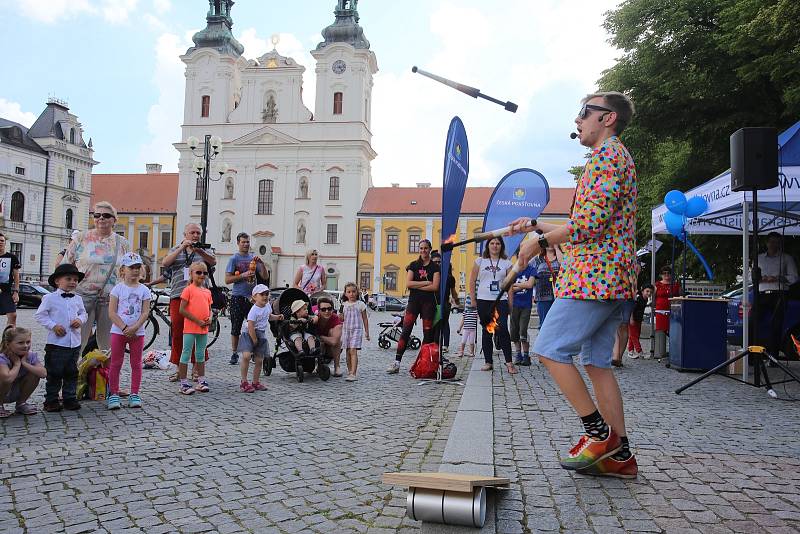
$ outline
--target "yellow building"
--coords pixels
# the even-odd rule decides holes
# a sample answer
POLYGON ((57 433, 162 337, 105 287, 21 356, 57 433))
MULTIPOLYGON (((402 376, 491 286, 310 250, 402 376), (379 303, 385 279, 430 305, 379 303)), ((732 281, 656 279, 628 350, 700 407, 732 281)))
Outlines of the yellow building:
MULTIPOLYGON (((429 239, 436 250, 440 245, 442 188, 426 187, 373 187, 368 190, 358 215, 357 228, 357 259, 358 285, 372 293, 384 292, 390 295, 402 296, 407 294, 405 267, 418 257, 417 247, 420 240, 429 239)), ((475 187, 466 189, 456 239, 462 240, 481 231, 485 210, 492 192, 493 187, 475 187)), ((464 294, 472 265, 480 253, 480 243, 458 247, 453 251, 451 262, 458 293, 464 294)), ((574 190, 570 188, 550 188, 551 201, 539 219, 555 223, 566 222, 574 190)))
MULTIPOLYGON (((177 173, 160 173, 161 165, 151 164, 146 167, 148 172, 139 174, 92 174, 92 208, 97 201, 108 201, 114 206, 118 214, 115 231, 126 238, 131 244, 133 250, 142 255, 143 259, 150 267, 153 279, 159 277, 161 260, 182 236, 182 230, 175 229, 176 219, 178 179, 177 173)), ((90 217, 90 228, 94 219, 90 217)))

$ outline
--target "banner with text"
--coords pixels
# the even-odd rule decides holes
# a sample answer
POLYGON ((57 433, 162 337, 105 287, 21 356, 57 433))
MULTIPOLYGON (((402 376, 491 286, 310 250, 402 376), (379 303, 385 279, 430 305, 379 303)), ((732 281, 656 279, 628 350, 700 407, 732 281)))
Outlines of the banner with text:
MULTIPOLYGON (((448 239, 456 233, 469 170, 468 140, 464 126, 459 116, 455 116, 451 121, 446 140, 443 177, 442 200, 442 221, 440 243, 448 239)), ((447 302, 447 283, 452 251, 446 251, 442 255, 439 296, 439 304, 447 302)))
MULTIPOLYGON (((521 168, 512 171, 502 178, 495 188, 488 202, 483 224, 483 231, 488 231, 506 226, 512 221, 520 217, 538 218, 550 199, 549 186, 544 176, 536 170, 525 168, 521 168)), ((524 238, 525 234, 512 235, 504 238, 506 253, 510 258, 524 238)), ((481 252, 487 244, 481 243, 481 252)))

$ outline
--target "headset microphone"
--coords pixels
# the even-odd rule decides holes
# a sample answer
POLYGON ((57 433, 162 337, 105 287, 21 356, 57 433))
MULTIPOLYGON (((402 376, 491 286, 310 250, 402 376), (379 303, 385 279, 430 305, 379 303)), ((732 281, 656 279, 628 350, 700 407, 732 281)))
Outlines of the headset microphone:
POLYGON ((572 132, 571 134, 570 132, 570 138, 574 140, 575 139, 579 136, 578 135, 576 132, 572 132))

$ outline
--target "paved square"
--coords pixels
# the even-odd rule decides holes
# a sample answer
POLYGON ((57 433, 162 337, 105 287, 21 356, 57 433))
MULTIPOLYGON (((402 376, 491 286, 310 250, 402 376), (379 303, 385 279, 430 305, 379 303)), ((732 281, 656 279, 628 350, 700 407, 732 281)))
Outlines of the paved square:
MULTIPOLYGON (((238 392, 238 368, 228 365, 228 324, 213 350, 209 374, 212 392, 182 397, 163 371, 145 371, 142 391, 145 409, 108 412, 103 403, 85 401, 81 411, 11 418, 0 422, 0 532, 223 532, 417 532, 421 525, 405 518, 405 491, 380 484, 380 475, 387 470, 437 470, 463 388, 418 385, 406 372, 414 356, 410 350, 398 377, 384 374, 394 351, 377 349, 375 323, 386 315, 371 314, 373 340, 362 354, 360 379, 352 385, 334 377, 326 384, 311 376, 301 384, 278 368, 266 381, 269 391, 246 394, 238 392)), ((618 374, 624 394, 631 440, 640 464, 640 477, 633 481, 584 477, 563 471, 556 461, 580 433, 580 424, 540 365, 523 369, 515 376, 496 370, 493 375, 495 474, 512 478, 511 490, 500 493, 495 528, 498 533, 533 532, 800 532, 800 403, 770 400, 764 392, 716 377, 677 396, 672 391, 695 376, 671 371, 653 361, 629 361, 618 374)), ((21 310, 19 324, 33 325, 32 310, 21 310)), ((35 327, 34 347, 43 347, 43 332, 35 327)), ((800 387, 791 385, 787 392, 800 398, 800 387)), ((33 400, 41 405, 43 386, 33 400)), ((788 398, 780 385, 778 395, 788 398)))

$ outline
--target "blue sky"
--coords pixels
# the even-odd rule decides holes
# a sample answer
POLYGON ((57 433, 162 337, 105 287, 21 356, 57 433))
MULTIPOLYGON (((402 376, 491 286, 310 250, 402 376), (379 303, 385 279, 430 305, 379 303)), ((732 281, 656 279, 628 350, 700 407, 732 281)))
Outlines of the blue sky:
MULTIPOLYGON (((374 184, 430 182, 440 185, 445 134, 451 117, 459 114, 466 126, 470 144, 470 185, 493 185, 512 168, 531 167, 543 173, 552 186, 569 186, 573 181, 565 169, 581 163, 585 150, 569 138, 580 97, 593 90, 602 70, 611 66, 619 53, 609 46, 602 25, 603 13, 617 4, 619 0, 510 0, 491 2, 476 0, 360 1, 361 23, 379 62, 373 93, 373 145, 379 155, 373 163, 374 184), (413 65, 481 89, 484 93, 519 104, 516 115, 483 100, 475 100, 409 71, 413 65)), ((0 0, 5 43, 13 43, 2 56, 3 83, 0 87, 0 116, 29 125, 42 110, 49 95, 64 99, 83 124, 85 135, 93 139, 98 172, 143 172, 145 162, 160 162, 166 170, 176 170, 177 154, 171 144, 179 141, 183 104, 183 65, 178 57, 191 45, 191 34, 205 26, 207 2, 199 0, 0 0)), ((271 49, 270 35, 281 34, 278 51, 306 66, 304 100, 313 109, 314 80, 313 60, 308 52, 320 41, 320 31, 333 21, 334 0, 299 0, 292 2, 240 0, 233 7, 234 33, 245 47, 245 57, 254 58, 271 49)))

